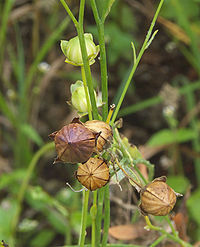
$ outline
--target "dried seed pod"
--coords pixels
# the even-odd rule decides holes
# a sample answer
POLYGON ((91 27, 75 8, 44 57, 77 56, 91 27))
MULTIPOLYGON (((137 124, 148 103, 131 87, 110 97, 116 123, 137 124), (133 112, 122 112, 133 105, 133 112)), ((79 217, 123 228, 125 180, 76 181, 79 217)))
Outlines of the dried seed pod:
POLYGON ((76 175, 77 178, 80 183, 88 189, 92 191, 93 191, 104 186, 108 183, 110 176, 108 167, 104 160, 97 158, 90 158, 86 163, 79 165, 76 175))
POLYGON ((93 152, 95 148, 96 144, 96 140, 98 136, 98 134, 91 131, 82 124, 81 123, 80 124, 76 118, 72 123, 65 126, 60 130, 51 134, 50 137, 54 137, 55 147, 58 155, 55 161, 56 162, 63 161, 61 162, 74 163, 83 163, 87 161, 89 159, 93 152))
POLYGON ((166 178, 167 177, 164 176, 157 178, 143 188, 141 190, 140 194, 141 202, 139 206, 142 213, 142 214, 146 215, 150 214, 158 216, 163 216, 168 214, 173 208, 176 202, 176 197, 181 195, 179 194, 174 192, 174 191, 171 187, 166 184, 166 178))
POLYGON ((84 124, 85 126, 86 127, 95 132, 100 133, 100 135, 97 140, 97 149, 98 151, 102 151, 104 146, 107 142, 108 140, 112 138, 112 130, 109 124, 106 123, 102 121, 96 120, 90 120, 92 121, 88 121, 84 124))

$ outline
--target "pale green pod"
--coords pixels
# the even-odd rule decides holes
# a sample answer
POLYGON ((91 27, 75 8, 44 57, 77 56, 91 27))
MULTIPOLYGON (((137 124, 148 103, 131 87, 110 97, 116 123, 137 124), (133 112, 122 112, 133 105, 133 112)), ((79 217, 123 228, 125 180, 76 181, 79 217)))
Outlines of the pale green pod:
MULTIPOLYGON (((61 49, 66 57, 66 58, 65 62, 76 66, 82 66, 83 64, 82 56, 81 51, 78 35, 68 41, 64 40, 61 40, 61 49)), ((97 47, 93 41, 93 39, 92 34, 86 33, 84 35, 86 46, 88 56, 89 60, 89 64, 91 65, 95 62, 94 58, 95 59, 99 52, 99 48, 98 44, 97 47)))

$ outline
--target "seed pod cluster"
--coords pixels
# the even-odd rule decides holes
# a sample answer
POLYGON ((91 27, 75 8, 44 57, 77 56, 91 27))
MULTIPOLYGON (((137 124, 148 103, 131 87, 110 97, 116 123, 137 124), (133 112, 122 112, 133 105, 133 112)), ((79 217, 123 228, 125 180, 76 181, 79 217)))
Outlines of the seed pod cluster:
POLYGON ((168 214, 173 208, 176 202, 176 197, 181 195, 177 193, 171 188, 171 187, 166 184, 166 178, 167 177, 164 176, 157 178, 143 188, 141 189, 140 196, 141 202, 139 206, 140 209, 143 215, 146 215, 151 214, 157 216, 163 216, 168 214))
POLYGON ((112 130, 109 124, 106 123, 102 121, 97 120, 93 120, 91 121, 87 121, 84 125, 84 126, 93 131, 100 134, 97 140, 97 146, 96 146, 98 151, 101 152, 105 146, 106 143, 112 139, 112 130))
POLYGON ((96 141, 98 134, 91 131, 82 124, 80 123, 72 123, 65 126, 60 130, 51 134, 50 137, 54 137, 55 147, 58 155, 55 161, 56 162, 63 161, 61 162, 74 163, 82 163, 87 161, 91 156, 94 151, 96 145, 96 141))
POLYGON ((78 163, 84 163, 92 156, 93 152, 98 151, 102 151, 104 146, 107 142, 112 136, 112 130, 110 126, 104 122, 95 120, 88 121, 84 124, 80 122, 78 118, 74 118, 71 123, 65 126, 60 130, 53 133, 48 136, 54 138, 55 146, 57 153, 57 157, 54 162, 78 163))
POLYGON ((78 169, 76 173, 76 176, 79 182, 88 189, 92 191, 93 191, 106 185, 108 182, 110 178, 109 169, 105 161, 99 158, 90 158, 86 163, 79 165, 78 169))

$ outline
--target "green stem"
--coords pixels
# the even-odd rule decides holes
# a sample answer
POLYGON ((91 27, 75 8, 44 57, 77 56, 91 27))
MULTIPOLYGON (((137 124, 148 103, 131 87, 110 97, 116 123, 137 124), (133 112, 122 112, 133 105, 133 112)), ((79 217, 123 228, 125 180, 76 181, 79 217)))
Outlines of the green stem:
POLYGON ((89 120, 93 120, 92 119, 91 105, 90 100, 88 90, 87 84, 85 76, 85 71, 83 66, 81 66, 81 71, 82 77, 84 88, 86 98, 88 111, 89 120))
POLYGON ((13 5, 15 1, 13 0, 9 0, 5 1, 3 10, 1 12, 1 20, 0 37, 0 48, 1 46, 0 53, 0 74, 2 75, 1 71, 3 67, 2 65, 3 61, 4 52, 6 45, 4 44, 6 36, 7 30, 8 24, 7 26, 8 20, 10 15, 9 15, 13 5))
POLYGON ((171 229, 174 236, 178 236, 178 234, 174 228, 171 222, 171 220, 170 220, 168 215, 166 216, 165 217, 166 222, 167 221, 171 229))
POLYGON ((81 49, 82 56, 84 69, 85 71, 85 75, 89 92, 91 103, 93 115, 94 119, 99 119, 97 106, 96 103, 96 99, 94 94, 94 90, 92 81, 92 77, 90 67, 88 58, 87 53, 84 36, 83 27, 82 27, 79 25, 78 24, 77 31, 78 35, 81 49))
POLYGON ((120 148, 123 154, 123 156, 128 158, 133 165, 134 163, 134 169, 137 173, 141 179, 144 183, 145 184, 149 183, 147 181, 142 174, 134 162, 134 161, 129 151, 125 145, 124 144, 121 138, 117 129, 118 128, 114 128, 113 135, 114 133, 114 138, 116 138, 116 142, 120 145, 120 148))
POLYGON ((95 247, 96 245, 96 221, 97 211, 96 213, 97 209, 97 190, 93 192, 93 206, 92 206, 94 211, 92 215, 92 247, 95 247))
POLYGON ((105 247, 107 245, 108 235, 109 228, 110 224, 110 199, 109 188, 109 184, 107 184, 105 188, 105 192, 104 205, 104 227, 102 243, 102 247, 105 247))
POLYGON ((149 247, 153 247, 157 246, 160 242, 166 238, 166 235, 161 235, 157 240, 152 243, 149 247))
POLYGON ((102 109, 103 121, 107 121, 106 120, 108 113, 108 88, 107 69, 106 51, 105 47, 104 28, 104 22, 100 19, 97 7, 95 1, 96 0, 91 0, 91 5, 96 23, 97 25, 98 34, 99 38, 100 54, 100 62, 101 76, 102 94, 102 100, 104 104, 103 103, 102 109))
POLYGON ((89 190, 87 191, 84 190, 83 193, 83 205, 82 210, 81 227, 80 232, 79 245, 80 247, 84 247, 85 238, 86 232, 85 233, 86 229, 87 217, 88 206, 89 194, 89 190))
POLYGON ((31 176, 36 165, 41 156, 42 156, 48 152, 48 151, 53 150, 55 145, 54 142, 52 142, 45 145, 39 150, 36 152, 28 166, 25 178, 24 179, 22 182, 18 195, 17 200, 18 207, 15 215, 12 222, 11 231, 14 238, 16 232, 16 228, 18 223, 21 211, 22 204, 26 190, 30 180, 31 176))
POLYGON ((101 230, 102 216, 103 208, 104 196, 105 188, 107 187, 104 187, 98 190, 98 206, 97 211, 96 228, 96 246, 98 247, 100 246, 101 236, 101 230))
POLYGON ((168 238, 169 238, 178 243, 182 246, 185 247, 192 247, 192 245, 186 242, 179 238, 180 237, 176 234, 177 235, 173 235, 164 230, 163 228, 152 225, 150 221, 148 216, 145 216, 145 219, 149 229, 152 230, 158 231, 164 235, 168 238))
POLYGON ((78 22, 75 17, 66 3, 65 0, 60 0, 61 3, 70 17, 76 27, 78 26, 78 22))
POLYGON ((127 81, 125 85, 124 90, 123 90, 120 98, 117 105, 114 113, 110 124, 113 125, 116 118, 120 109, 122 103, 124 99, 126 93, 131 81, 137 67, 140 61, 143 54, 147 47, 149 40, 151 40, 151 36, 152 32, 154 26, 159 13, 162 6, 164 2, 164 0, 161 0, 155 14, 149 29, 143 44, 141 49, 134 64, 127 81))

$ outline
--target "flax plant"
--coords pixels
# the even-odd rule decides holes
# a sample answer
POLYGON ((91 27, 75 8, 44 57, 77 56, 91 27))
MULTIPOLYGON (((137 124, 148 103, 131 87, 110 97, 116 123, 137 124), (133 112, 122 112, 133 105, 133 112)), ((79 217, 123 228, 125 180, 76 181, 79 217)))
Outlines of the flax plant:
MULTIPOLYGON (((102 115, 99 114, 93 87, 92 76, 90 68, 91 62, 87 49, 87 41, 85 37, 83 26, 85 4, 85 0, 80 0, 79 14, 78 19, 73 14, 65 0, 60 0, 61 3, 74 24, 77 32, 81 52, 82 62, 76 65, 81 67, 82 80, 84 86, 88 109, 88 114, 89 120, 97 120, 101 119, 113 126, 114 132, 114 142, 120 146, 121 150, 118 150, 129 162, 134 168, 134 172, 143 185, 147 184, 148 182, 143 176, 137 167, 137 164, 141 162, 146 165, 149 170, 149 179, 151 180, 153 176, 153 166, 147 161, 140 158, 135 159, 132 155, 129 148, 123 142, 115 126, 115 122, 118 116, 119 111, 127 91, 137 67, 145 51, 150 45, 158 31, 153 31, 155 23, 164 2, 164 0, 160 0, 159 4, 149 29, 139 53, 137 52, 133 43, 132 42, 133 58, 133 66, 124 88, 115 109, 112 117, 111 117, 113 109, 108 114, 108 79, 105 44, 104 31, 105 20, 109 13, 114 0, 103 1, 102 7, 101 11, 98 7, 95 0, 90 0, 90 2, 97 28, 98 32, 98 37, 100 52, 100 63, 101 83, 102 99, 103 103, 102 108, 102 115)), ((116 246, 114 245, 107 245, 108 239, 108 233, 110 222, 110 208, 109 185, 106 186, 91 193, 93 197, 93 204, 90 209, 90 212, 92 220, 91 245, 92 247, 99 246, 116 246), (101 231, 102 221, 104 221, 103 224, 103 231, 101 231), (103 215, 103 209, 104 211, 104 218, 103 215)), ((163 229, 152 225, 148 217, 145 217, 148 228, 160 232, 161 236, 151 245, 155 246, 165 238, 169 238, 182 245, 183 246, 191 246, 179 238, 168 217, 166 219, 172 231, 172 234, 167 232, 163 229)), ((88 204, 90 193, 91 192, 83 190, 83 201, 81 227, 79 241, 79 246, 81 247, 85 246, 86 226, 88 211, 88 204)), ((119 245, 122 246, 129 246, 127 245, 119 245)), ((113 148, 117 150, 117 147, 113 148)))

